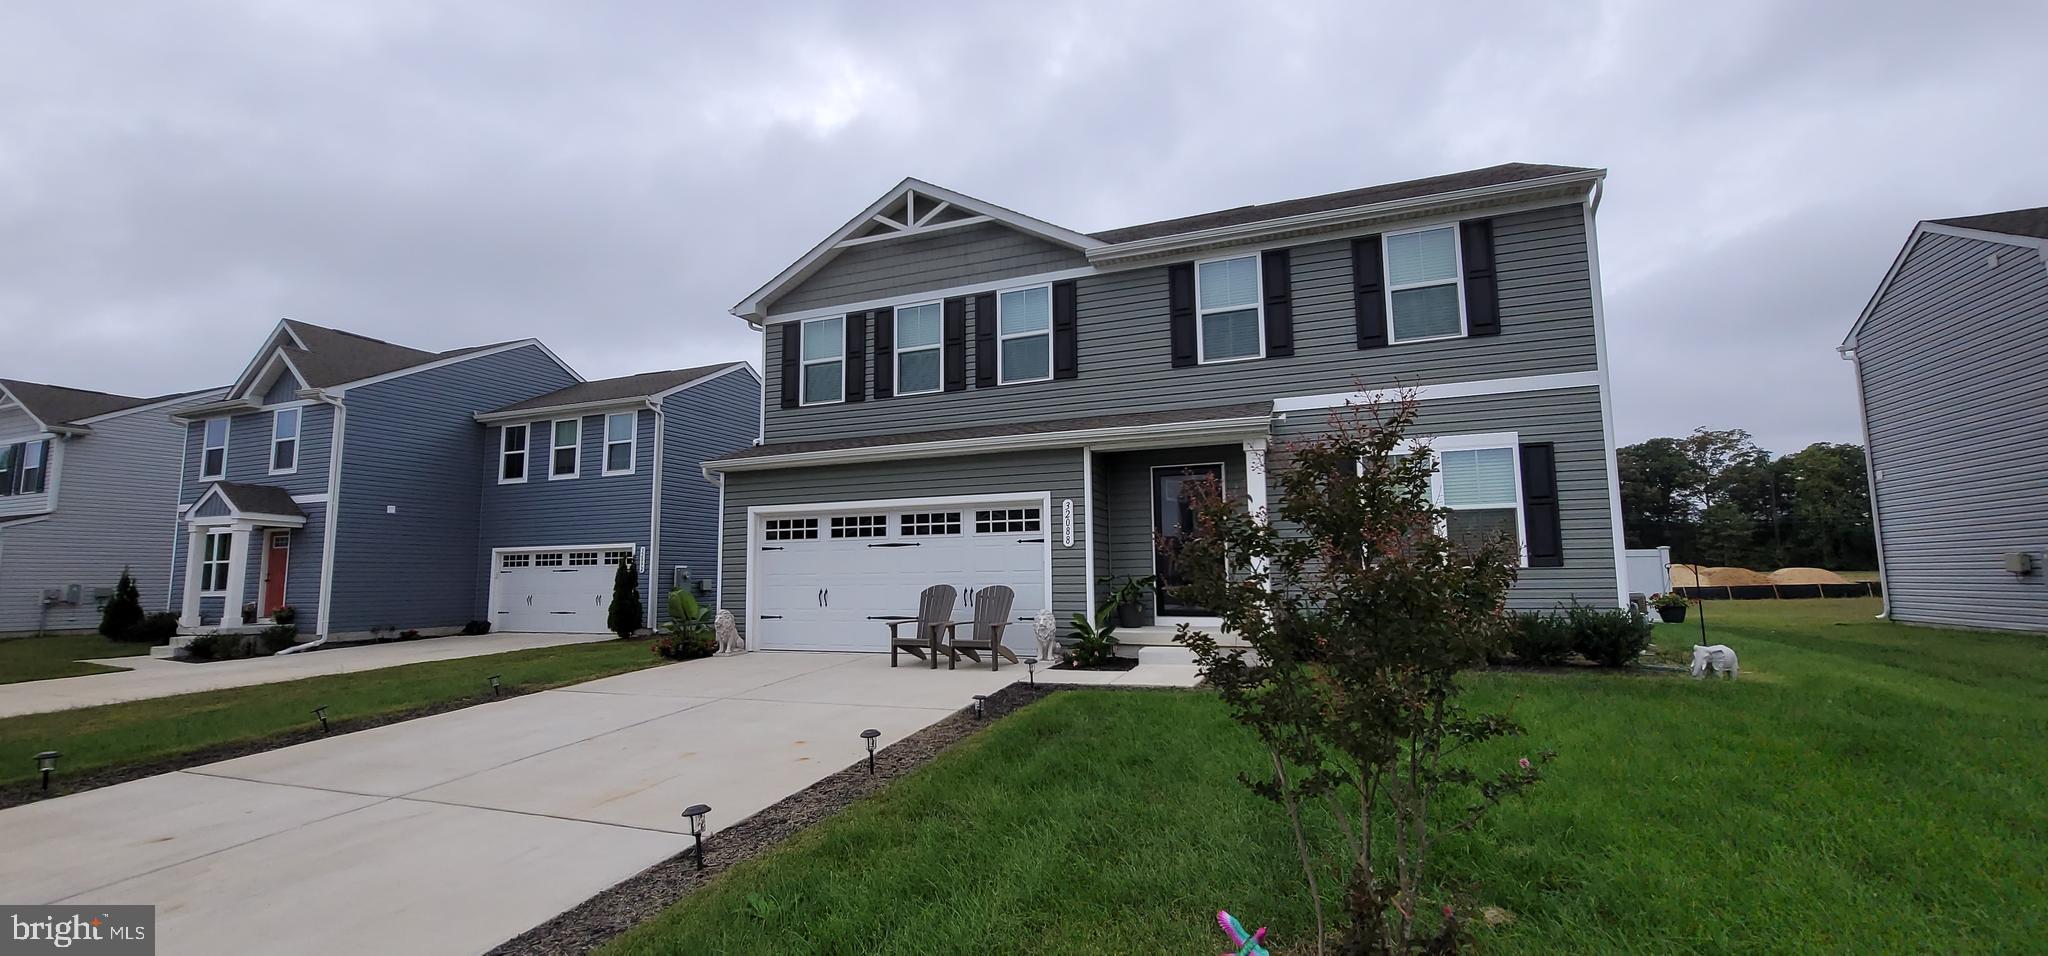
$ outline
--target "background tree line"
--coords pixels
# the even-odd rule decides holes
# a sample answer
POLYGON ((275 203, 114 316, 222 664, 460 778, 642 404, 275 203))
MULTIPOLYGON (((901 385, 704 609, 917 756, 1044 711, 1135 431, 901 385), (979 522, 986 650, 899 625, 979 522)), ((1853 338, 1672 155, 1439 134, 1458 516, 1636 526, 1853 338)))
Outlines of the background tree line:
POLYGON ((1673 561, 1768 570, 1784 567, 1819 567, 1834 570, 1873 570, 1876 564, 1863 448, 1856 444, 1816 443, 1798 452, 1774 459, 1741 429, 1711 430, 1703 427, 1682 438, 1656 438, 1617 450, 1625 537, 1628 548, 1671 547, 1673 561))

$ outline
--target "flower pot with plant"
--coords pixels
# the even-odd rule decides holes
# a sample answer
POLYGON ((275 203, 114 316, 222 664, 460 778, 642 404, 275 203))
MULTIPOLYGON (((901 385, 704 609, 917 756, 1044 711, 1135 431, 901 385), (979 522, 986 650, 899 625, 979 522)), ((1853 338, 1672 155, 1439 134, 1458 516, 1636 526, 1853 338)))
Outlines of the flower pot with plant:
POLYGON ((714 622, 715 610, 703 606, 689 590, 678 588, 669 592, 667 602, 669 620, 661 626, 662 634, 653 641, 652 648, 657 655, 674 660, 688 660, 711 656, 717 649, 714 622))
POLYGON ((1145 603, 1150 590, 1158 583, 1155 576, 1126 577, 1111 590, 1106 610, 1114 609, 1119 626, 1130 628, 1143 626, 1145 622, 1145 603))
POLYGON ((274 623, 281 626, 294 624, 296 619, 296 609, 289 605, 282 605, 275 609, 271 615, 274 623))
POLYGON ((1650 601, 1662 620, 1668 623, 1682 623, 1686 619, 1689 602, 1687 598, 1677 593, 1662 593, 1653 596, 1650 601))
POLYGON ((246 625, 256 623, 258 616, 258 609, 256 603, 250 602, 241 606, 241 623, 246 625))

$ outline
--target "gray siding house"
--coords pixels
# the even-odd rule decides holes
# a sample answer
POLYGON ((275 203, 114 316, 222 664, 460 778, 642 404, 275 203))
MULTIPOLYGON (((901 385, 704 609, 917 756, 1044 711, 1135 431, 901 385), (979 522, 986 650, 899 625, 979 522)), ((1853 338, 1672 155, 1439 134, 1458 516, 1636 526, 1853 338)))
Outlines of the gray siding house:
POLYGON ((720 401, 736 380, 756 394, 759 380, 744 362, 590 382, 533 339, 434 353, 293 320, 279 323, 223 399, 181 411, 184 445, 173 605, 190 633, 249 626, 291 606, 301 633, 324 639, 404 628, 439 634, 482 619, 502 631, 603 632, 616 566, 629 555, 642 565, 642 597, 655 624, 663 561, 702 567, 713 536, 700 530, 716 513, 715 490, 697 467, 702 458, 745 446, 758 430, 758 408, 720 401), (702 445, 678 444, 675 454, 701 453, 699 459, 672 460, 662 439, 685 427, 711 437, 702 445), (664 540, 659 530, 672 520, 677 540, 664 540))
MULTIPOLYGON (((706 465, 724 487, 720 599, 763 648, 885 650, 880 618, 910 613, 923 586, 954 583, 966 610, 981 586, 1012 586, 1020 623, 1048 606, 1062 619, 1105 602, 1108 587, 1126 578, 1177 578, 1160 544, 1186 527, 1185 482, 1212 475, 1255 508, 1275 507, 1265 468, 1289 441, 1328 430, 1333 412, 1402 389, 1421 400, 1420 426, 1440 455, 1453 537, 1511 533, 1525 553, 1514 604, 1546 608, 1563 601, 1620 604, 1618 502, 1593 221, 1604 170, 1511 164, 1093 233, 1074 231, 912 178, 891 190, 732 310, 763 333, 763 442, 706 465)), ((1118 631, 1126 643, 1168 643, 1172 624, 1216 622, 1206 610, 1177 603, 1169 587, 1150 594, 1151 627, 1118 631)), ((1018 649, 1032 641, 1028 626, 1010 632, 1018 649)))
POLYGON ((91 629, 98 626, 100 609, 125 568, 131 573, 146 607, 162 607, 169 594, 181 429, 169 416, 178 409, 219 399, 222 389, 145 399, 13 380, 0 380, 0 632, 91 629))
POLYGON ((1840 349, 1856 370, 1886 614, 1894 620, 1921 624, 2048 631, 2048 418, 2048 343, 2038 332, 2048 321, 2048 207, 1918 223, 1840 349))

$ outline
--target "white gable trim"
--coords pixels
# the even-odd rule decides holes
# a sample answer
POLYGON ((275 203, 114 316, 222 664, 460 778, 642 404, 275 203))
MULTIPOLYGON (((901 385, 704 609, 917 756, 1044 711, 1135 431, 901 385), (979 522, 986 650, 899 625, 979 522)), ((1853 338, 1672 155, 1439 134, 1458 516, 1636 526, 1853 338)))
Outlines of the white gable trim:
POLYGON ((139 413, 154 411, 189 403, 198 404, 214 402, 224 397, 227 391, 227 387, 219 387, 211 390, 176 396, 147 404, 119 410, 79 420, 78 424, 87 425, 139 413))
POLYGON ((290 329, 287 319, 281 319, 266 338, 264 346, 254 354, 228 391, 229 396, 241 396, 253 383, 256 375, 268 367, 268 361, 277 355, 283 344, 279 338, 287 339, 302 349, 304 345, 290 329))
POLYGON ((1846 353, 1856 348, 1856 339, 1871 317, 1883 297, 1922 237, 1930 233, 1991 242, 2037 250, 2044 264, 2044 268, 2048 268, 2048 239, 1951 226, 1927 221, 1919 222, 1885 273, 1877 287, 1838 348, 1838 352, 1846 353))
POLYGON ((9 390, 4 385, 0 385, 0 398, 5 398, 5 403, 18 408, 34 422, 40 430, 47 432, 55 431, 49 423, 44 422, 9 390))
POLYGON ((932 218, 950 208, 968 212, 975 222, 995 222, 1054 243, 1087 252, 1103 244, 1086 235, 913 178, 905 179, 732 309, 732 314, 756 323, 762 320, 770 303, 817 272, 844 248, 883 238, 853 239, 853 234, 879 221, 895 230, 888 238, 921 235, 951 226, 973 224, 960 219, 936 224, 932 218), (911 193, 939 202, 932 210, 906 223, 880 216, 884 211, 911 193))
POLYGON ((676 393, 710 382, 736 372, 744 372, 758 384, 762 381, 761 376, 755 371, 750 363, 738 362, 716 372, 692 380, 651 395, 650 399, 657 404, 676 393))

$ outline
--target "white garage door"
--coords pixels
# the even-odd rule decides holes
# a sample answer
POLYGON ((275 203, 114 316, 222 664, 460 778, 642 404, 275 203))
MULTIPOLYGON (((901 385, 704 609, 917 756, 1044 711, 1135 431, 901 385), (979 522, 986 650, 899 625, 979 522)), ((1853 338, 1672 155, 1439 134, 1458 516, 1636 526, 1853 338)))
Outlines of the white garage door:
POLYGON ((926 505, 898 508, 881 507, 854 511, 781 511, 756 517, 753 532, 753 603, 755 646, 764 649, 862 651, 887 651, 886 619, 915 615, 921 590, 933 584, 951 584, 960 592, 953 619, 971 621, 977 590, 994 585, 1006 585, 1016 592, 1005 643, 1021 655, 1036 644, 1029 623, 1048 600, 1047 567, 1049 552, 1043 501, 926 505))
POLYGON ((601 633, 606 631, 611 588, 620 562, 632 550, 616 548, 555 548, 499 552, 497 560, 493 625, 496 632, 601 633))

